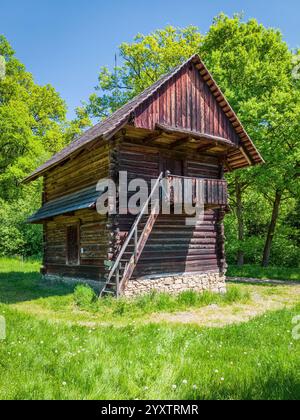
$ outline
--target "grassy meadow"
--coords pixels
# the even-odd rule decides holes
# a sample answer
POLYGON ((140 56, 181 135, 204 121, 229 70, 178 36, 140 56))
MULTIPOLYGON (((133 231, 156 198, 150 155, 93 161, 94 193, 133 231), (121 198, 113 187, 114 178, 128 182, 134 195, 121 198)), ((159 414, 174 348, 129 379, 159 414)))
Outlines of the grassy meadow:
POLYGON ((38 273, 39 264, 35 262, 21 262, 1 259, 0 264, 0 315, 5 316, 7 327, 7 338, 0 342, 0 399, 9 399, 178 399, 300 399, 300 372, 299 368, 300 342, 292 338, 293 317, 300 314, 300 298, 295 287, 292 294, 288 286, 273 286, 229 285, 227 294, 222 297, 211 294, 184 293, 176 297, 154 294, 129 301, 124 299, 99 301, 89 292, 61 284, 52 285, 42 282, 38 273), (233 322, 226 325, 211 327, 201 325, 197 322, 170 322, 164 319, 165 314, 172 316, 219 311, 236 316, 243 312, 253 310, 271 299, 281 305, 272 307, 269 303, 264 313, 256 317, 254 312, 247 322, 233 322))

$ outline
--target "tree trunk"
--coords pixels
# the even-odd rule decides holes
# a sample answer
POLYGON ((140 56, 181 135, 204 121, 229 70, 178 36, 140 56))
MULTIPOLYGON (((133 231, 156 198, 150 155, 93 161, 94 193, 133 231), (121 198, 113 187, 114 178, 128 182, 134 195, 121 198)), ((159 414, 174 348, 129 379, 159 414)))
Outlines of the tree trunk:
POLYGON ((272 217, 270 223, 266 240, 263 256, 262 266, 266 268, 269 264, 271 249, 272 244, 276 228, 276 226, 278 219, 280 207, 282 196, 281 192, 277 191, 276 192, 273 207, 272 217))
POLYGON ((238 239, 240 248, 239 249, 237 253, 237 265, 239 266, 243 266, 244 264, 244 253, 242 249, 242 245, 244 241, 244 220, 243 213, 242 192, 242 186, 237 177, 236 179, 235 183, 236 205, 237 211, 238 233, 238 239))

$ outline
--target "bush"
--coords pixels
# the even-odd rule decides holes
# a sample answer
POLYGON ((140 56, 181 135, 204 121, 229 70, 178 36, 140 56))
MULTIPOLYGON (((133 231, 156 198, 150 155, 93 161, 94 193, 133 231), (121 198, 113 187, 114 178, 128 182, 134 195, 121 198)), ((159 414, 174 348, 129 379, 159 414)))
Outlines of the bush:
POLYGON ((74 301, 77 306, 84 309, 89 308, 97 301, 97 297, 96 294, 92 288, 86 285, 77 285, 74 291, 74 301))
POLYGON ((230 287, 229 287, 225 295, 224 296, 224 301, 228 303, 241 302, 246 302, 250 300, 250 293, 242 290, 242 289, 236 286, 232 286, 230 287))
POLYGON ((182 292, 179 294, 177 299, 178 301, 178 303, 188 306, 192 306, 196 305, 199 299, 199 293, 191 290, 190 291, 186 291, 182 292))
POLYGON ((26 257, 30 256, 35 257, 40 257, 42 249, 42 225, 37 225, 27 224, 26 220, 31 213, 35 212, 29 197, 25 200, 19 199, 9 204, 0 198, 0 256, 13 256, 20 255, 26 257))

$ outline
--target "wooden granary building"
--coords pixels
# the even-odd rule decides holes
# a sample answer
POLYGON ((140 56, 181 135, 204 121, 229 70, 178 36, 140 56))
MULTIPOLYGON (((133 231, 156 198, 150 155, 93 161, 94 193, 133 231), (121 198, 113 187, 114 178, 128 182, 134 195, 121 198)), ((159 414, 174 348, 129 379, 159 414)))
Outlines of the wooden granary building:
MULTIPOLYGON (((28 220, 32 223, 42 223, 44 228, 44 254, 42 272, 46 277, 89 282, 102 290, 102 294, 133 295, 153 290, 176 292, 189 289, 223 291, 225 287, 226 261, 225 257, 223 220, 228 208, 227 184, 223 174, 227 172, 261 163, 263 160, 234 112, 199 56, 195 55, 158 81, 102 122, 94 126, 39 168, 24 181, 29 182, 43 176, 43 200, 41 209, 28 220), (129 180, 141 177, 153 186, 149 188, 149 200, 155 184, 160 187, 161 178, 201 180, 204 193, 204 216, 200 222, 190 226, 186 222, 186 214, 166 214, 142 211, 138 214, 99 214, 96 203, 101 193, 96 187, 99 180, 108 178, 118 183, 119 172, 126 172, 129 180)), ((149 207, 146 201, 144 210, 149 207)))

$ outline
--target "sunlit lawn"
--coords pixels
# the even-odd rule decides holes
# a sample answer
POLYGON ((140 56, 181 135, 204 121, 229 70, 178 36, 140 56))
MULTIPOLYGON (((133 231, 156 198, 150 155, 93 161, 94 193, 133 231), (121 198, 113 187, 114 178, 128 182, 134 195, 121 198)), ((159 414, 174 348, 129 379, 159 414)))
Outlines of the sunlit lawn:
POLYGON ((271 267, 263 267, 255 265, 245 265, 241 267, 231 265, 228 270, 227 275, 231 277, 237 276, 240 277, 262 279, 270 279, 292 281, 300 281, 300 269, 298 268, 275 267, 269 266, 271 267))
MULTIPOLYGON (((300 399, 300 372, 299 368, 300 342, 292 339, 292 318, 300 313, 300 302, 293 309, 272 312, 246 323, 219 328, 201 328, 195 325, 179 325, 137 322, 137 314, 143 316, 149 312, 150 298, 129 303, 118 304, 109 301, 104 304, 110 315, 106 318, 98 305, 85 309, 82 316, 93 321, 95 317, 111 320, 108 326, 70 325, 70 321, 80 319, 81 308, 76 308, 72 287, 61 285, 51 286, 41 282, 37 271, 39 264, 26 263, 20 268, 18 264, 2 261, 0 267, 0 314, 5 316, 7 324, 7 339, 0 342, 0 398, 5 399, 228 399, 300 399), (39 316, 22 312, 22 305, 35 305, 49 312, 49 317, 43 321, 39 316), (54 314, 60 311, 67 314, 66 320, 57 320, 54 314), (114 317, 124 321, 113 323, 114 317)), ((155 311, 166 310, 158 305, 181 309, 194 308, 213 302, 213 298, 207 302, 202 298, 187 298, 183 303, 176 297, 166 303, 166 297, 160 298, 152 297, 155 311)), ((232 297, 221 301, 215 296, 218 305, 229 305, 233 302, 244 302, 249 297, 239 289, 233 289, 232 297)))

